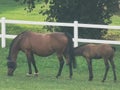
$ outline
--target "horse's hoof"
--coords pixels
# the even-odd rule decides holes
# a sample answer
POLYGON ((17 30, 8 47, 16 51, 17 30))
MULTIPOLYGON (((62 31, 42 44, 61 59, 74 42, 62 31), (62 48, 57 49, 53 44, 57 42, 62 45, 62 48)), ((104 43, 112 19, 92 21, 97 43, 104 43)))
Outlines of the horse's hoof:
POLYGON ((72 76, 69 76, 70 80, 72 79, 72 76))
POLYGON ((76 69, 77 67, 77 65, 73 65, 73 68, 76 69))
POLYGON ((100 81, 102 82, 106 81, 104 80, 100 81))
POLYGON ((9 76, 13 76, 13 74, 6 74, 9 76))
POLYGON ((118 81, 114 80, 115 83, 118 81))
POLYGON ((57 80, 61 75, 59 74, 57 74, 56 76, 57 80))
POLYGON ((26 75, 27 77, 31 77, 33 75, 28 73, 26 75))
POLYGON ((57 80, 59 76, 56 76, 57 80))
POLYGON ((115 78, 114 81, 115 82, 118 80, 115 78))
POLYGON ((70 80, 72 80, 72 77, 70 77, 70 80))
POLYGON ((39 73, 34 73, 34 76, 37 77, 38 77, 39 73))
POLYGON ((92 79, 87 80, 90 81, 92 81, 92 79))

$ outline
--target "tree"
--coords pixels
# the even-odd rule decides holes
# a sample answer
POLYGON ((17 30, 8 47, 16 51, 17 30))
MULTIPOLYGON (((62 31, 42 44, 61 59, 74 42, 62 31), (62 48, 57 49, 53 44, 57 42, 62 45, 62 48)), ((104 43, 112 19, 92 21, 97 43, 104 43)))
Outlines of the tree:
MULTIPOLYGON (((49 9, 43 10, 45 9, 41 9, 40 13, 44 14, 42 15, 47 15, 46 21, 50 21, 63 22, 72 22, 76 20, 80 23, 101 24, 110 24, 111 22, 110 17, 116 12, 118 4, 118 0, 44 0, 44 1, 46 4, 40 8, 44 8, 45 6, 45 5, 49 4, 49 9)), ((106 33, 106 30, 98 29, 100 30, 92 29, 93 30, 86 28, 79 28, 79 35, 80 37, 89 38, 101 38, 102 35, 106 33)), ((31 11, 35 6, 35 1, 38 1, 36 0, 22 0, 25 1, 23 2, 28 4, 28 9, 31 11)), ((73 28, 58 27, 62 31, 66 31, 72 33, 73 28)), ((19 1, 21 0, 17 0, 15 1, 19 1)))

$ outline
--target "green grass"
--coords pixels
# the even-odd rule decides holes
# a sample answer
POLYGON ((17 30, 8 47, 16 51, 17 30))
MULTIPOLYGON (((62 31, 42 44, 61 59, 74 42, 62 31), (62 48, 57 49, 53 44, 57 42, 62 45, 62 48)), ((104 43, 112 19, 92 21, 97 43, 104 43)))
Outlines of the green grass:
POLYGON ((114 82, 113 79, 113 75, 111 67, 110 69, 106 80, 103 84, 101 81, 103 77, 105 68, 103 60, 93 60, 93 69, 94 77, 93 81, 88 81, 88 71, 86 62, 84 58, 80 57, 77 58, 77 62, 78 66, 77 69, 73 69, 73 77, 70 81, 69 77, 69 73, 68 66, 64 65, 63 71, 61 77, 58 79, 55 78, 56 75, 59 67, 58 61, 55 53, 54 55, 47 57, 43 57, 35 56, 35 58, 39 72, 39 76, 37 77, 31 76, 33 77, 27 77, 26 74, 28 70, 27 62, 24 53, 20 52, 17 59, 17 68, 14 73, 14 76, 12 77, 7 76, 7 73, 6 58, 8 54, 8 50, 9 44, 11 41, 6 41, 8 42, 7 47, 3 49, 1 47, 0 50, 0 90, 40 90, 119 90, 120 82, 120 67, 119 56, 120 46, 116 46, 115 60, 117 77, 117 82, 114 82))
MULTIPOLYGON (((41 4, 36 5, 36 8, 31 12, 33 13, 29 13, 25 10, 23 9, 27 6, 23 5, 19 5, 21 4, 14 2, 14 0, 8 0, 10 1, 6 0, 0 0, 0 18, 5 17, 6 19, 19 20, 35 21, 44 21, 46 17, 47 16, 44 16, 40 14, 39 13, 40 8, 41 10, 40 6, 41 4)), ((42 28, 44 26, 40 25, 39 26, 37 25, 27 25, 11 24, 7 24, 7 28, 5 29, 7 29, 7 33, 16 34, 17 34, 23 31, 30 30, 38 32, 46 32, 48 31, 42 28)))
POLYGON ((41 4, 35 6, 38 7, 34 9, 32 13, 27 13, 27 11, 23 9, 27 6, 23 5, 22 5, 19 3, 14 2, 14 0, 8 0, 10 1, 6 0, 0 0, 0 17, 6 17, 7 19, 11 19, 15 20, 13 19, 18 20, 25 20, 40 21, 44 21, 45 18, 46 17, 38 13, 40 9, 41 8, 39 8, 41 4))
MULTIPOLYGON (((108 74, 107 80, 103 83, 101 81, 103 77, 105 68, 103 60, 94 60, 93 63, 93 69, 94 77, 93 81, 89 82, 88 79, 88 71, 85 59, 81 57, 78 57, 77 60, 78 65, 77 69, 74 69, 73 72, 73 78, 71 81, 69 78, 69 73, 68 66, 64 65, 63 71, 61 77, 58 79, 55 78, 56 75, 58 70, 59 65, 58 62, 57 58, 55 54, 51 56, 47 57, 41 57, 35 56, 36 61, 38 69, 39 69, 39 76, 37 77, 26 77, 26 74, 28 70, 27 62, 24 53, 20 52, 17 59, 17 68, 14 73, 14 76, 12 77, 8 77, 7 74, 7 69, 6 62, 7 62, 6 58, 8 54, 9 49, 9 45, 11 41, 12 40, 7 40, 7 47, 3 49, 0 46, 0 90, 119 90, 120 82, 120 60, 119 62, 120 57, 119 53, 120 49, 120 46, 116 46, 117 50, 115 56, 116 71, 117 75, 117 79, 118 79, 116 83, 113 81, 113 74, 111 68, 108 74)), ((44 21, 45 18, 46 17, 39 14, 38 13, 39 9, 40 9, 38 4, 37 7, 32 13, 27 13, 24 9, 25 6, 21 6, 17 3, 14 2, 14 0, 0 0, 0 17, 6 17, 7 19, 24 20, 40 21, 44 21)), ((46 30, 44 30, 43 31, 42 26, 24 25, 14 25, 8 24, 7 27, 7 33, 16 34, 21 32, 22 31, 27 30, 31 30, 41 32, 46 32, 46 30)), ((112 17, 113 25, 120 25, 120 17, 116 15, 112 17)))

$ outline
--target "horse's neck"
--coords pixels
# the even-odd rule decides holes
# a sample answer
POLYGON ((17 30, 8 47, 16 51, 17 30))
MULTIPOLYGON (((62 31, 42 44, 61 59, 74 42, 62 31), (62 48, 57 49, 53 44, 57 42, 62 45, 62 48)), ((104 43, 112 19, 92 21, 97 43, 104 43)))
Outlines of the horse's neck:
POLYGON ((14 39, 13 40, 11 43, 10 48, 9 54, 9 58, 14 61, 16 61, 16 60, 19 50, 20 46, 19 48, 22 38, 23 40, 24 33, 27 33, 25 32, 24 32, 20 34, 14 39))
POLYGON ((14 48, 10 50, 9 55, 10 60, 15 61, 16 61, 19 50, 14 48))

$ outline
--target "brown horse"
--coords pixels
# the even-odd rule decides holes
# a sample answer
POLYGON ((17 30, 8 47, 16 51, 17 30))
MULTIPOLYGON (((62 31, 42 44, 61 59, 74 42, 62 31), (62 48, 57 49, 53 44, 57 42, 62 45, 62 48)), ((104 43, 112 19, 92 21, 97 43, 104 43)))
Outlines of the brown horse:
POLYGON ((86 45, 82 45, 78 47, 74 48, 74 52, 75 56, 83 56, 86 60, 88 65, 89 75, 89 80, 91 81, 93 79, 92 64, 92 59, 98 59, 103 58, 104 60, 104 61, 106 68, 104 76, 102 81, 103 83, 106 79, 107 73, 109 69, 109 61, 111 63, 113 71, 114 77, 114 81, 116 81, 116 77, 115 66, 113 59, 115 50, 115 48, 110 46, 111 45, 105 44, 101 44, 97 45, 93 44, 88 44, 86 45))
POLYGON ((56 77, 57 79, 61 74, 64 63, 64 59, 63 58, 64 56, 66 60, 66 64, 70 65, 69 66, 70 78, 72 77, 72 61, 74 62, 73 58, 74 60, 75 58, 74 59, 73 48, 73 43, 72 39, 69 34, 60 32, 57 32, 46 34, 37 33, 29 31, 25 31, 27 32, 24 32, 20 34, 12 41, 9 52, 7 65, 8 67, 8 75, 11 76, 12 76, 14 71, 16 68, 16 62, 17 56, 20 50, 24 52, 26 55, 28 63, 29 71, 28 73, 29 75, 33 73, 32 72, 31 65, 32 63, 35 70, 36 75, 38 72, 34 58, 34 54, 45 57, 54 54, 52 53, 56 53, 59 60, 59 65, 60 65, 58 73, 56 77))

